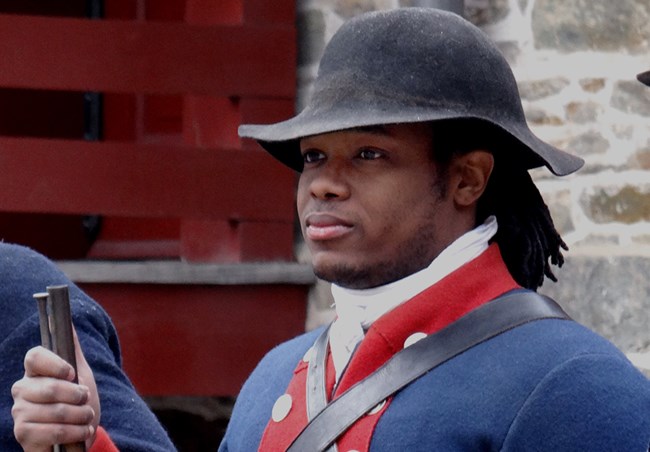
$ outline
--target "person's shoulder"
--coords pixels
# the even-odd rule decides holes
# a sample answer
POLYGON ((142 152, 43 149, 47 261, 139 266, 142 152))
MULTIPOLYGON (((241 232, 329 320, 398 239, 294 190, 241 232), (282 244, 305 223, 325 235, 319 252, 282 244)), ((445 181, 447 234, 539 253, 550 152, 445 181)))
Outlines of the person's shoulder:
MULTIPOLYGON (((577 354, 588 353, 603 353, 617 355, 621 355, 620 351, 609 341, 589 328, 572 319, 568 314, 566 318, 544 317, 524 323, 497 336, 496 344, 501 345, 501 341, 515 342, 516 344, 515 350, 521 348, 522 352, 529 355, 538 353, 553 357, 559 360, 568 359, 577 354)), ((522 300, 531 295, 536 295, 533 291, 526 289, 519 289, 512 293, 522 295, 522 300)), ((565 309, 562 303, 540 294, 538 298, 547 298, 561 308, 565 309)))
POLYGON ((613 343, 604 337, 583 325, 576 322, 571 321, 552 326, 549 332, 553 339, 547 339, 547 343, 551 344, 550 351, 557 353, 559 359, 555 368, 548 374, 547 379, 558 379, 564 382, 565 386, 570 386, 575 389, 589 387, 598 388, 620 401, 623 394, 627 394, 632 398, 639 396, 639 401, 644 401, 647 415, 650 416, 650 381, 633 365, 622 351, 613 343))
MULTIPOLYGON (((650 434, 650 382, 612 342, 583 325, 571 320, 542 320, 523 327, 519 339, 524 338, 535 346, 528 359, 529 368, 543 368, 538 381, 523 407, 522 413, 544 413, 550 419, 563 419, 567 425, 583 417, 593 418, 594 425, 606 426, 607 422, 613 422, 629 432, 626 440, 638 439, 638 432, 644 430, 650 434), (616 422, 607 420, 616 418, 616 422)), ((620 436, 601 437, 600 441, 620 441, 620 436)))
POLYGON ((278 345, 271 350, 268 354, 281 354, 286 353, 291 350, 306 350, 313 345, 316 339, 326 327, 325 326, 306 332, 295 337, 278 345))
POLYGON ((550 450, 639 450, 642 443, 646 449, 650 438, 650 382, 612 342, 585 326, 572 320, 545 319, 528 323, 504 334, 492 342, 491 356, 507 368, 508 379, 500 383, 512 392, 519 391, 526 396, 517 404, 518 409, 510 424, 503 450, 538 450, 540 443, 550 450), (505 350, 508 358, 500 358, 505 350))
POLYGON ((267 353, 258 365, 254 373, 266 373, 267 369, 277 375, 278 371, 287 370, 292 371, 307 351, 314 343, 316 339, 325 327, 322 327, 302 334, 276 346, 267 353))
POLYGON ((7 338, 28 319, 36 313, 36 303, 32 296, 36 293, 45 291, 48 284, 59 284, 66 279, 51 261, 41 254, 27 247, 0 242, 0 307, 4 313, 0 318, 0 326, 2 330, 0 339, 7 338))
POLYGON ((244 384, 240 393, 240 400, 246 399, 248 394, 254 394, 254 398, 260 400, 259 392, 272 393, 279 391, 283 391, 287 386, 293 375, 296 368, 309 348, 313 345, 319 333, 323 329, 319 329, 300 335, 271 349, 259 362, 244 384))
POLYGON ((619 394, 636 390, 650 402, 650 382, 627 358, 623 352, 607 339, 588 328, 574 321, 545 321, 536 326, 545 330, 537 335, 537 352, 531 355, 531 360, 540 360, 542 355, 549 356, 547 373, 539 384, 538 389, 553 381, 552 387, 569 387, 572 391, 587 387, 611 388, 606 392, 619 394))
POLYGON ((551 319, 543 319, 523 325, 503 335, 502 341, 508 343, 508 348, 517 359, 518 364, 513 370, 518 373, 535 373, 538 377, 570 363, 577 366, 594 358, 600 360, 604 359, 613 365, 620 367, 624 372, 639 373, 621 350, 609 340, 587 327, 573 320, 551 319))
POLYGON ((567 360, 576 356, 594 354, 607 355, 617 359, 625 359, 624 355, 612 342, 583 324, 570 319, 543 319, 523 326, 519 331, 529 342, 535 342, 538 351, 555 357, 560 360, 567 360))
POLYGON ((38 256, 46 259, 42 254, 26 246, 14 243, 4 242, 0 242, 0 255, 4 256, 7 255, 30 256, 38 256))
POLYGON ((0 291, 15 294, 27 294, 31 297, 33 293, 46 290, 45 284, 49 285, 69 283, 68 279, 50 259, 38 252, 25 246, 0 242, 0 279, 2 283, 0 291))
POLYGON ((18 310, 23 309, 30 314, 35 313, 35 303, 32 296, 36 293, 46 291, 48 286, 63 285, 68 286, 73 316, 88 303, 96 305, 59 267, 50 259, 37 251, 21 245, 1 242, 0 247, 0 296, 0 303, 5 307, 12 305, 18 310))
POLYGON ((237 398, 229 424, 225 439, 221 446, 220 450, 227 450, 229 445, 237 450, 251 450, 257 447, 267 422, 270 417, 273 404, 286 389, 303 357, 313 344, 324 328, 320 328, 300 335, 275 347, 265 355, 245 382, 237 398))
POLYGON ((646 450, 650 441, 650 382, 621 355, 604 348, 600 350, 584 351, 561 361, 542 378, 530 393, 512 422, 503 450, 528 450, 541 440, 549 450, 646 450))
POLYGON ((0 246, 0 306, 4 314, 0 318, 0 341, 5 348, 22 350, 40 343, 39 336, 37 307, 34 294, 46 291, 48 286, 64 285, 69 287, 70 306, 75 327, 82 345, 87 345, 87 341, 92 339, 96 342, 110 342, 112 354, 119 355, 114 329, 109 317, 99 304, 93 300, 70 280, 67 276, 52 260, 40 253, 25 246, 2 242, 0 246))
POLYGON ((7 269, 21 265, 31 265, 35 263, 44 263, 49 266, 50 262, 49 259, 40 253, 28 247, 22 245, 5 242, 0 242, 0 261, 3 264, 1 269, 4 273, 7 269))
MULTIPOLYGON (((498 363, 510 377, 506 382, 502 382, 503 386, 511 385, 518 390, 531 391, 556 374, 568 374, 572 372, 583 375, 587 380, 594 379, 594 384, 599 385, 609 380, 614 381, 621 378, 628 379, 636 385, 640 386, 644 385, 644 377, 612 342, 583 325, 572 320, 556 319, 542 319, 525 324, 504 333, 480 345, 471 355, 480 360, 488 360, 492 363, 498 363), (602 366, 598 375, 587 372, 592 366, 602 366)), ((568 377, 561 384, 569 391, 573 391, 573 378, 568 377)))

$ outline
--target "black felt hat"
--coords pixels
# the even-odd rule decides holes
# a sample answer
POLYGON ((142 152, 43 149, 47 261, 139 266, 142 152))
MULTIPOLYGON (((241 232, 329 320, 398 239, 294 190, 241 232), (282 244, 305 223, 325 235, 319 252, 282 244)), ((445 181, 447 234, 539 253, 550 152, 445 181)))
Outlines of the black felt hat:
POLYGON ((239 129, 240 136, 256 139, 268 151, 283 163, 298 171, 302 171, 303 163, 299 150, 299 139, 307 136, 370 125, 422 122, 462 118, 473 118, 486 121, 504 130, 514 138, 512 148, 508 150, 514 160, 522 162, 528 168, 545 165, 555 174, 564 176, 582 167, 583 160, 553 147, 536 137, 527 126, 515 79, 506 60, 486 35, 472 24, 455 14, 431 8, 403 8, 360 15, 346 22, 331 39, 322 57, 310 100, 304 110, 290 120, 268 125, 242 125, 239 129))
POLYGON ((650 71, 646 71, 648 72, 644 72, 637 75, 637 78, 638 80, 646 85, 650 86, 650 71))

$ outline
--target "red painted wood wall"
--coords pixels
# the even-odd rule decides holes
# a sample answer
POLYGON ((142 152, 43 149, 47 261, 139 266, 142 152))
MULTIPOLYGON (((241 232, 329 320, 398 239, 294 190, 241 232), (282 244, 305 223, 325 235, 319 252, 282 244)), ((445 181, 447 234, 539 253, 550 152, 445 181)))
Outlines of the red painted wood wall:
MULTIPOLYGON (((13 0, 0 4, 0 234, 4 240, 24 243, 55 259, 168 259, 199 263, 225 263, 292 260, 294 208, 293 198, 294 176, 253 143, 237 138, 239 123, 265 123, 288 118, 294 110, 296 45, 294 0, 106 0, 102 19, 84 18, 85 1, 71 1, 59 9, 48 0, 25 2, 13 0), (84 95, 100 93, 101 133, 91 141, 84 137, 84 95), (98 221, 99 227, 87 228, 87 219, 98 221)), ((263 352, 276 343, 303 331, 306 287, 284 284, 257 286, 199 286, 135 284, 87 284, 82 286, 110 312, 120 333, 126 369, 142 393, 156 395, 176 394, 233 395, 263 352)))

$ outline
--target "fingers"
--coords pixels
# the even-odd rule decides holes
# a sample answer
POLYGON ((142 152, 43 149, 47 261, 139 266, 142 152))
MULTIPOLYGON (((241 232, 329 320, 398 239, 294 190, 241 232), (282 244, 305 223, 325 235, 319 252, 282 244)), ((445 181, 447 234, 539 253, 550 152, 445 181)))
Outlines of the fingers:
POLYGON ((44 404, 37 405, 26 401, 12 406, 12 414, 17 424, 68 424, 82 426, 86 426, 90 425, 95 415, 93 409, 88 405, 77 406, 62 403, 44 404))
MULTIPOLYGON (((14 395, 14 404, 12 408, 12 414, 14 421, 14 435, 25 451, 50 451, 51 445, 84 442, 93 436, 95 429, 95 413, 92 407, 84 402, 88 399, 87 388, 79 395, 79 391, 69 391, 70 387, 78 386, 72 383, 62 381, 64 387, 59 390, 50 390, 40 391, 19 382, 11 388, 14 395), (48 403, 44 402, 54 399, 61 400, 74 400, 82 404, 73 404, 60 402, 48 403), (24 397, 31 397, 39 402, 32 402, 24 397)), ((50 386, 49 379, 39 378, 40 386, 50 386)))
MULTIPOLYGON (((50 351, 42 347, 37 347, 30 350, 25 357, 25 376, 11 387, 11 391, 14 402, 12 413, 14 421, 14 435, 24 449, 30 452, 51 451, 51 445, 73 443, 86 441, 91 445, 99 420, 99 403, 92 373, 88 368, 84 370, 89 375, 88 379, 92 382, 92 390, 87 386, 74 383, 74 371, 71 365, 50 351)), ((88 367, 84 359, 83 366, 88 367)))
POLYGON ((60 357, 51 351, 39 346, 31 349, 27 353, 24 361, 25 373, 25 377, 35 377, 39 376, 50 377, 72 381, 75 375, 73 367, 60 357))
POLYGON ((40 451, 51 451, 52 444, 71 444, 80 442, 84 442, 94 434, 93 427, 88 425, 76 425, 58 424, 54 425, 48 424, 20 424, 15 426, 14 431, 14 435, 25 451, 35 452, 40 451))
POLYGON ((12 385, 11 392, 15 401, 20 400, 25 400, 31 403, 39 403, 43 404, 58 403, 77 405, 85 404, 89 399, 89 391, 88 387, 76 384, 63 380, 45 377, 34 378, 32 377, 25 377, 12 385))

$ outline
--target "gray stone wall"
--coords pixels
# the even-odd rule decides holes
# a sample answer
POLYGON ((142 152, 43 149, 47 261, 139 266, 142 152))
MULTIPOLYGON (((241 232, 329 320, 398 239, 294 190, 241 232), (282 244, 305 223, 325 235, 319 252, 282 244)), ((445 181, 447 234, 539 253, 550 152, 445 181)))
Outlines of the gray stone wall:
MULTIPOLYGON (((464 15, 495 40, 513 67, 530 127, 542 138, 585 159, 586 166, 575 175, 560 179, 543 170, 534 170, 533 174, 563 236, 570 248, 564 268, 559 271, 560 283, 547 282, 541 291, 552 295, 579 321, 610 339, 640 367, 650 373, 650 89, 636 81, 635 75, 650 68, 650 1, 642 0, 465 0, 464 15)), ((366 11, 436 3, 416 0, 298 0, 299 56, 299 109, 304 105, 325 43, 346 19, 366 11)), ((309 310, 308 329, 332 318, 327 285, 315 287, 309 310)), ((300 259, 306 259, 305 252, 300 246, 300 259)))

